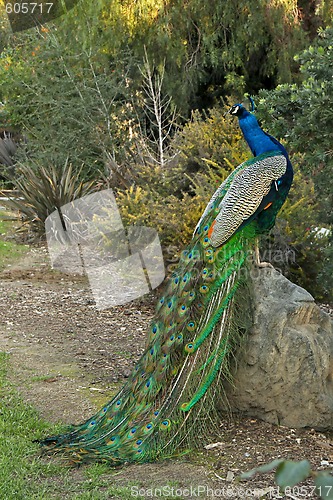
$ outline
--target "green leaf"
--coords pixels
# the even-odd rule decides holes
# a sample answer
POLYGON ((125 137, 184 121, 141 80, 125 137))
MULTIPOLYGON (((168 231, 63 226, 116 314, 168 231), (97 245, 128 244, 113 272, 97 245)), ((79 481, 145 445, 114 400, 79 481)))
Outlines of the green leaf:
POLYGON ((284 459, 276 459, 271 462, 263 465, 241 474, 240 478, 243 479, 247 479, 251 478, 254 474, 259 473, 265 473, 269 472, 279 466, 280 464, 285 462, 284 459))
POLYGON ((314 481, 315 487, 316 485, 316 492, 318 496, 323 499, 328 500, 333 500, 333 476, 328 472, 319 472, 314 481))
POLYGON ((308 460, 304 460, 299 462, 295 462, 286 460, 279 464, 276 471, 275 476, 276 482, 283 490, 287 487, 292 487, 305 479, 310 475, 311 469, 310 464, 308 460))

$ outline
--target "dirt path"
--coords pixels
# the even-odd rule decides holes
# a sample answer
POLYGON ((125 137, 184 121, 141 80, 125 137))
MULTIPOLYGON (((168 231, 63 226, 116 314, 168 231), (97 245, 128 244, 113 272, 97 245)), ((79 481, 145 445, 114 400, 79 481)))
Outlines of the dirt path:
POLYGON ((114 308, 107 311, 99 311, 95 308, 93 299, 87 282, 84 278, 64 275, 51 270, 48 265, 47 249, 43 248, 34 249, 21 261, 7 269, 0 275, 0 315, 3 333, 0 340, 1 350, 11 353, 11 362, 16 383, 25 393, 27 399, 32 401, 44 417, 50 420, 59 420, 66 423, 77 422, 89 415, 116 390, 119 383, 128 376, 143 349, 146 325, 152 313, 152 306, 146 303, 138 302, 114 308))
MULTIPOLYGON (((10 353, 11 375, 13 381, 25 400, 31 402, 47 420, 68 423, 77 423, 88 417, 108 400, 130 373, 144 346, 146 328, 153 311, 152 301, 137 301, 105 311, 96 310, 86 279, 61 274, 50 270, 46 248, 41 247, 32 249, 20 262, 5 269, 0 275, 0 350, 10 353)), ((215 439, 219 444, 192 457, 184 459, 181 464, 176 461, 146 466, 132 466, 119 470, 111 479, 120 485, 135 484, 146 486, 150 484, 162 485, 173 481, 184 486, 204 485, 218 489, 232 487, 235 494, 230 498, 254 498, 255 494, 247 496, 238 493, 232 479, 240 473, 278 457, 294 459, 309 458, 314 468, 333 468, 333 447, 330 438, 310 430, 292 430, 249 419, 239 418, 231 421, 221 418, 221 435, 215 439)), ((253 492, 257 488, 256 498, 283 498, 269 494, 267 489, 273 486, 272 475, 256 477, 247 483, 246 487, 253 492)), ((80 472, 72 471, 73 480, 79 480, 80 472)), ((309 487, 308 495, 301 498, 314 498, 309 487)), ((217 495, 225 499, 229 496, 217 495)))

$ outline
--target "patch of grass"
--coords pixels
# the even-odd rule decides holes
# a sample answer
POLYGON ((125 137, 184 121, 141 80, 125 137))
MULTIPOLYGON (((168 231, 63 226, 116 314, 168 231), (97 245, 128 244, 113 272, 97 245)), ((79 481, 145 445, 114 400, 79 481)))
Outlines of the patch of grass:
POLYGON ((127 500, 133 500, 133 496, 131 494, 131 489, 127 487, 118 487, 112 486, 104 491, 100 491, 100 489, 92 491, 81 493, 77 495, 71 496, 71 500, 108 500, 112 498, 114 499, 127 500))
POLYGON ((8 216, 4 211, 0 210, 0 234, 8 233, 6 232, 11 228, 12 222, 11 220, 7 219, 8 216))
MULTIPOLYGON (((129 475, 122 478, 117 477, 123 473, 119 468, 115 469, 105 464, 94 463, 77 468, 69 468, 66 462, 60 459, 40 455, 38 443, 32 441, 63 430, 57 425, 49 423, 41 419, 38 413, 32 406, 25 403, 17 392, 7 380, 7 371, 9 366, 7 354, 0 353, 0 499, 14 500, 107 500, 111 498, 122 500, 144 499, 143 490, 147 491, 146 497, 151 497, 150 491, 160 487, 160 484, 152 484, 144 477, 138 481, 129 475)), ((170 496, 164 495, 165 500, 176 500, 183 497, 174 494, 179 485, 178 481, 163 481, 163 486, 168 486, 171 492, 170 496)))
POLYGON ((3 236, 13 233, 13 221, 9 220, 3 220, 3 217, 6 216, 4 212, 0 211, 0 271, 12 262, 14 262, 25 253, 26 253, 28 249, 28 245, 22 245, 11 241, 7 241, 3 236))
POLYGON ((31 382, 45 382, 56 379, 57 377, 57 375, 42 375, 38 376, 35 376, 31 377, 31 382))
POLYGON ((2 269, 8 264, 16 260, 24 254, 29 248, 25 245, 18 245, 18 244, 0 239, 0 269, 2 269))
POLYGON ((59 466, 43 462, 39 454, 39 444, 31 442, 47 434, 56 432, 56 427, 52 426, 41 419, 35 409, 24 403, 18 394, 9 384, 6 379, 6 375, 8 364, 8 355, 0 352, 0 465, 0 498, 11 499, 27 499, 32 498, 45 499, 45 478, 56 473, 60 473, 59 466))
POLYGON ((112 486, 112 469, 104 464, 93 464, 85 466, 78 470, 67 467, 64 463, 40 455, 39 444, 32 441, 43 438, 47 435, 61 432, 60 426, 49 423, 41 419, 38 413, 32 406, 25 403, 17 392, 7 380, 7 375, 9 356, 4 353, 0 353, 0 499, 13 500, 61 500, 65 499, 76 500, 102 500, 112 498, 127 500, 132 499, 130 486, 112 486))

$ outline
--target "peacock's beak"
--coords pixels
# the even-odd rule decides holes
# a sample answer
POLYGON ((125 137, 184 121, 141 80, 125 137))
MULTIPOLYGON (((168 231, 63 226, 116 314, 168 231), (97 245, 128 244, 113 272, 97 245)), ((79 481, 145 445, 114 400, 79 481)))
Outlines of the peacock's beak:
POLYGON ((222 116, 225 118, 226 118, 226 116, 231 114, 232 107, 222 116))

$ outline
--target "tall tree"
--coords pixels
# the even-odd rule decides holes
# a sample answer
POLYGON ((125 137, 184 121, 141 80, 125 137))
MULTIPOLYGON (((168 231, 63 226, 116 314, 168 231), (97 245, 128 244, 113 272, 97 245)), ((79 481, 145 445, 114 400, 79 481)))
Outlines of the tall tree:
MULTIPOLYGON (((292 82, 298 74, 298 65, 292 57, 305 47, 309 36, 313 36, 313 30, 309 29, 310 12, 306 9, 301 0, 249 0, 204 2, 200 0, 138 0, 134 2, 127 0, 98 0, 95 12, 87 0, 81 0, 79 8, 71 10, 62 24, 63 36, 73 33, 84 32, 87 21, 91 26, 85 37, 90 37, 111 60, 118 55, 119 50, 129 49, 136 60, 143 61, 145 46, 149 57, 156 67, 162 66, 165 60, 165 87, 168 94, 173 96, 178 108, 187 116, 190 109, 206 107, 212 104, 217 96, 248 91, 255 94, 261 88, 273 88, 279 83, 292 82)), ((315 18, 318 25, 324 26, 330 19, 329 11, 332 0, 323 0, 315 3, 315 18)), ((138 78, 137 69, 134 64, 131 68, 131 77, 138 78)))
POLYGON ((273 134, 285 140, 291 153, 295 154, 294 161, 303 175, 298 177, 300 184, 295 180, 294 189, 300 195, 306 183, 315 185, 312 200, 306 197, 307 204, 302 214, 298 214, 298 220, 306 220, 309 211, 313 217, 307 233, 303 237, 302 244, 298 244, 303 262, 301 267, 306 276, 308 283, 304 283, 327 300, 332 300, 333 242, 333 150, 332 146, 333 126, 333 28, 319 31, 319 37, 314 44, 300 54, 297 58, 303 80, 300 84, 288 84, 280 85, 272 92, 262 91, 257 113, 273 134), (323 225, 326 230, 323 234, 319 231, 323 225), (314 211, 312 203, 316 204, 314 211), (308 280, 311 276, 312 283, 308 280))
POLYGON ((1 81, 0 86, 1 99, 4 104, 1 114, 1 121, 20 130, 27 136, 29 144, 29 158, 47 163, 62 164, 69 158, 74 166, 79 168, 84 164, 84 172, 87 176, 103 166, 103 156, 106 151, 114 157, 126 149, 128 133, 128 119, 131 113, 127 106, 129 99, 129 79, 123 64, 128 54, 119 54, 124 58, 121 64, 110 64, 109 60, 100 50, 88 45, 84 49, 77 34, 76 47, 72 39, 71 44, 66 44, 66 37, 61 37, 56 28, 42 27, 38 30, 15 35, 14 44, 3 51, 0 66, 1 81))
POLYGON ((328 28, 320 31, 318 40, 306 50, 296 57, 303 80, 301 84, 284 84, 279 86, 271 92, 261 91, 258 112, 261 118, 274 134, 285 139, 291 151, 302 153, 301 169, 304 173, 314 178, 317 196, 320 202, 322 223, 333 224, 333 215, 332 211, 333 201, 333 150, 332 146, 333 126, 333 28, 328 28))

